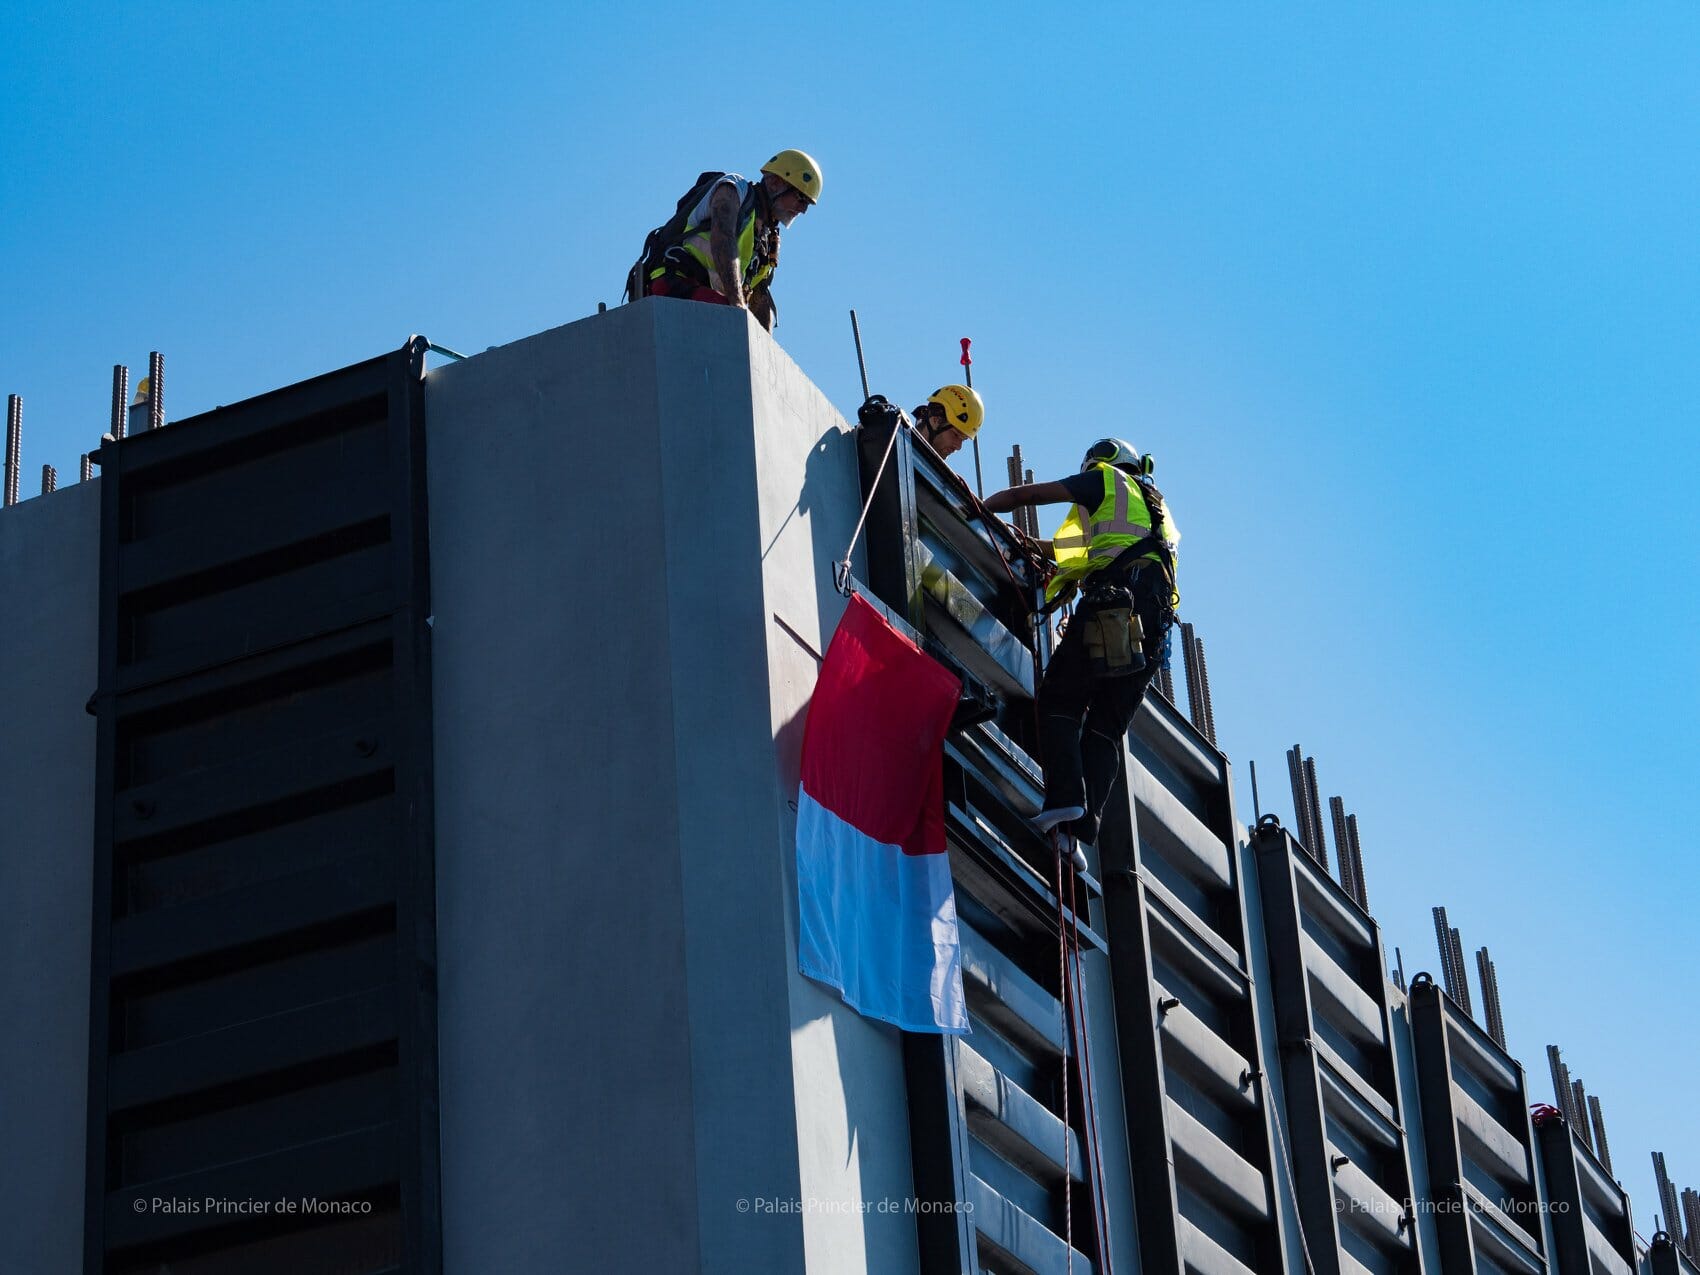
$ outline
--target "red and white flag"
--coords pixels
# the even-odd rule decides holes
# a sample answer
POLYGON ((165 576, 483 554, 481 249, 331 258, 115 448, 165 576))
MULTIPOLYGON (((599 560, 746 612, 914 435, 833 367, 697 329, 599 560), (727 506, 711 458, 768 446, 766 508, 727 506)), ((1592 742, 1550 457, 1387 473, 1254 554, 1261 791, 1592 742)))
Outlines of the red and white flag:
POLYGON ((960 694, 960 680, 899 633, 860 596, 853 596, 826 654, 806 722, 802 750, 797 839, 801 972, 839 989, 845 1001, 861 1013, 909 1030, 961 1034, 970 1031, 962 986, 960 946, 943 819, 942 744, 960 694))

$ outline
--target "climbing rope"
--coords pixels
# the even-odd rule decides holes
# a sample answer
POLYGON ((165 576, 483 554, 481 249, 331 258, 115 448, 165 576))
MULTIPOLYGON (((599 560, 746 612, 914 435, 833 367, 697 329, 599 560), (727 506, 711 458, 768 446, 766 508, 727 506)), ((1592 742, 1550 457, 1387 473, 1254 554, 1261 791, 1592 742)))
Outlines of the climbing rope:
POLYGON ((899 423, 892 431, 851 539, 841 560, 834 565, 834 582, 838 592, 847 597, 851 595, 851 558, 856 544, 861 534, 872 503, 878 491, 880 482, 895 445, 900 429, 911 428, 908 418, 899 411, 899 423))

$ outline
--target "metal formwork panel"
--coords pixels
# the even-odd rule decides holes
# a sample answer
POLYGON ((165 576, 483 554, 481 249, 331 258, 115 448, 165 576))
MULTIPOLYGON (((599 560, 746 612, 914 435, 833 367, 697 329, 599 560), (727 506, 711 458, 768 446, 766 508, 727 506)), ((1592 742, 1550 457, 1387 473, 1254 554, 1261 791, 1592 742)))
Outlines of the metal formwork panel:
POLYGON ((435 1053, 435 943, 423 386, 425 341, 415 338, 398 352, 103 447, 100 678, 89 708, 98 721, 85 1275, 128 1275, 188 1262, 205 1275, 322 1269, 431 1275, 440 1270, 435 1053))
MULTIPOLYGON (((1097 1215, 1114 1214, 1118 1236, 1132 1231, 1132 1202, 1106 1198, 1100 1163, 1087 1139, 1077 1058, 1082 1044, 1065 999, 1059 972, 1059 916, 1078 928, 1088 964, 1103 969, 1105 944, 1093 919, 1102 911, 1096 879, 1083 875, 1073 908, 1057 897, 1053 855, 1027 822, 1040 804, 1043 777, 1032 757, 1032 691, 1037 672, 1025 580, 1006 566, 994 533, 973 517, 964 490, 906 431, 874 426, 859 431, 863 489, 873 491, 866 529, 868 586, 889 619, 964 679, 964 699, 945 746, 946 819, 963 949, 964 986, 974 1031, 965 1039, 907 1033, 904 1044, 915 1190, 924 1207, 916 1219, 923 1272, 1089 1272, 1106 1268, 1097 1215)), ((1113 1034, 1092 1041, 1093 1087, 1118 1083, 1113 1034)), ((1119 1136, 1113 1153, 1127 1156, 1119 1136)))
POLYGON ((1554 1118, 1536 1127, 1535 1132, 1540 1151, 1542 1185, 1552 1222, 1554 1266, 1559 1275, 1632 1275, 1636 1268, 1635 1244, 1630 1199, 1592 1152, 1581 1144, 1564 1118, 1554 1118))
POLYGON ((1532 1132, 1522 1068, 1425 973, 1410 982, 1409 1009, 1436 1230, 1443 1268, 1449 1275, 1479 1271, 1483 1266, 1538 1275, 1549 1269, 1539 1217, 1546 1205, 1535 1170, 1532 1132))
POLYGON ((1148 696, 1129 736, 1123 775, 1107 811, 1100 843, 1120 1045, 1131 1110, 1138 1112, 1142 1136, 1135 1141, 1133 1171, 1142 1260, 1147 1269, 1210 1272, 1284 1270, 1285 1244, 1278 1195, 1281 1170, 1261 1066, 1262 1030, 1246 941, 1246 906, 1226 758, 1164 699, 1148 696))
POLYGON ((1413 1211, 1414 1193, 1385 979, 1382 974, 1380 932, 1373 919, 1270 815, 1253 832, 1276 1016, 1298 1204, 1316 1271, 1340 1275, 1361 1267, 1412 1273, 1423 1270, 1413 1211))

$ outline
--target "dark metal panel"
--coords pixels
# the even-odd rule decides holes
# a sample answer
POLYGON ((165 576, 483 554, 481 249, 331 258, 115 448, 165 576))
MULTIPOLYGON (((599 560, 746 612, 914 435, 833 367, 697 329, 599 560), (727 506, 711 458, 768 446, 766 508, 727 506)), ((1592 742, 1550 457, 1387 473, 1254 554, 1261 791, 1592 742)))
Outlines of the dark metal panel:
POLYGON ((193 1258, 196 1271, 244 1270, 249 1240, 222 1236, 228 1220, 132 1209, 132 1196, 168 1185, 146 1179, 171 1174, 170 1195, 387 1197, 407 1275, 440 1272, 428 575, 423 400, 425 342, 415 338, 401 351, 217 412, 105 446, 103 498, 100 678, 93 701, 98 744, 85 1273, 193 1258))
POLYGON ((1452 1068, 1441 989, 1424 973, 1412 978, 1409 1002, 1419 1095, 1439 1249, 1445 1275, 1473 1275, 1476 1269, 1463 1178, 1462 1156, 1452 1102, 1452 1068))

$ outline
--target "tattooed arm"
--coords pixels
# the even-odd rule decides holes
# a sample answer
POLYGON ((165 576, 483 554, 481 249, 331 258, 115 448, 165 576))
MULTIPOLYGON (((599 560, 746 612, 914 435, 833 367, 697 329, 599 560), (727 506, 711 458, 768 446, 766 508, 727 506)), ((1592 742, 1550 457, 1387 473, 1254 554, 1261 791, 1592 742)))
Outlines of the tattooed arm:
POLYGON ((736 245, 737 226, 740 201, 736 186, 729 182, 722 182, 714 187, 710 197, 710 254, 723 294, 733 306, 747 308, 736 245))

